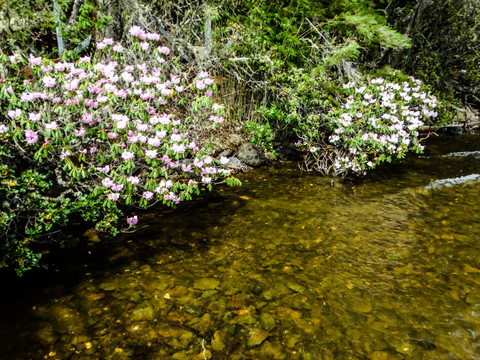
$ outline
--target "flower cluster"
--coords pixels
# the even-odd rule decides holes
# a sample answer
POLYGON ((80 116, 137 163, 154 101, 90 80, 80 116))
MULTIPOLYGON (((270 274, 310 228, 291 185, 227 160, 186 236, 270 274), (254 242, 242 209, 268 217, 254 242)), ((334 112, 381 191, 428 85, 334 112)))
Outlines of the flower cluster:
MULTIPOLYGON (((333 168, 338 172, 345 172, 363 173, 385 161, 391 161, 393 155, 401 159, 409 151, 422 152, 423 148, 418 139, 419 131, 427 119, 437 117, 437 99, 424 90, 420 80, 409 77, 407 81, 399 82, 390 82, 382 78, 376 78, 362 84, 347 83, 342 86, 345 94, 346 100, 340 109, 331 110, 326 117, 329 133, 328 140, 329 146, 333 146, 338 155, 333 161, 333 168)), ((311 137, 308 142, 313 154, 320 158, 321 154, 317 154, 316 139, 311 137)))
MULTIPOLYGON (((83 57, 74 62, 62 61, 56 62, 31 56, 26 60, 15 54, 8 58, 11 67, 16 68, 27 62, 34 75, 19 88, 8 81, 0 83, 0 99, 9 103, 4 122, 0 126, 0 138, 4 148, 11 152, 19 151, 32 157, 39 163, 48 163, 48 168, 62 171, 61 181, 83 191, 74 201, 88 197, 102 200, 103 208, 108 210, 103 219, 96 219, 102 228, 116 226, 109 220, 108 212, 118 212, 117 204, 136 205, 145 208, 159 201, 173 206, 199 192, 202 186, 210 188, 217 179, 227 178, 227 183, 234 184, 238 183, 220 161, 213 159, 211 148, 200 135, 207 128, 209 135, 223 123, 223 106, 213 103, 211 97, 215 89, 214 80, 205 72, 201 72, 193 79, 180 71, 180 65, 170 58, 170 48, 160 45, 161 35, 146 32, 135 25, 129 32, 133 40, 128 47, 108 39, 98 42, 96 58, 83 57)), ((134 226, 139 219, 135 216, 127 218, 128 225, 134 226)))

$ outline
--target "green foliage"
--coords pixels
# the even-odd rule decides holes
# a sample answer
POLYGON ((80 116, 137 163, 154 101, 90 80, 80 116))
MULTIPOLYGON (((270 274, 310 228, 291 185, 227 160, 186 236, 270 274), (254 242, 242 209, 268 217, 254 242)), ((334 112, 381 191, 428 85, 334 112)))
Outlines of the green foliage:
POLYGON ((385 17, 380 16, 374 12, 364 10, 357 13, 343 13, 333 19, 331 22, 340 28, 347 30, 345 35, 355 37, 365 45, 376 44, 383 48, 396 49, 403 49, 408 48, 412 45, 410 39, 404 35, 397 32, 387 25, 385 17))
POLYGON ((429 2, 427 7, 421 7, 422 3, 411 1, 393 1, 390 10, 390 15, 399 30, 407 31, 413 42, 413 47, 407 51, 401 53, 400 66, 408 72, 432 85, 437 92, 441 93, 442 97, 452 102, 457 98, 467 103, 480 105, 480 70, 478 66, 480 59, 480 37, 478 31, 480 24, 480 0, 448 0, 444 1, 429 2))
MULTIPOLYGON (((250 135, 250 142, 256 144, 260 147, 269 151, 274 155, 273 143, 275 138, 271 128, 268 122, 261 124, 255 121, 247 120, 244 125, 245 129, 250 135)), ((264 110, 268 111, 267 109, 264 110)))
POLYGON ((41 53, 52 57, 57 55, 55 26, 60 25, 62 36, 68 49, 72 50, 89 36, 93 35, 95 31, 105 27, 111 19, 99 13, 93 0, 83 0, 78 2, 79 6, 74 8, 75 0, 58 0, 61 11, 60 16, 60 24, 56 22, 53 6, 53 1, 45 0, 6 0, 0 4, 0 51, 4 53, 21 53, 25 55, 29 53, 41 53))
POLYGON ((353 61, 358 59, 360 55, 360 46, 357 42, 352 40, 345 43, 339 45, 332 49, 330 55, 326 56, 323 61, 326 66, 339 66, 342 61, 353 61))
MULTIPOLYGON (((89 36, 94 34, 94 32, 106 27, 111 18, 111 17, 99 14, 94 2, 91 0, 83 0, 77 11, 72 8, 74 4, 74 0, 58 0, 60 8, 62 9, 60 16, 60 26, 62 37, 68 42, 67 49, 73 50, 77 46, 89 36), (76 18, 72 18, 72 11, 76 11, 77 15, 76 18), (70 13, 70 18, 66 16, 70 13)), ((55 22, 55 18, 50 19, 51 24, 57 25, 55 22)))

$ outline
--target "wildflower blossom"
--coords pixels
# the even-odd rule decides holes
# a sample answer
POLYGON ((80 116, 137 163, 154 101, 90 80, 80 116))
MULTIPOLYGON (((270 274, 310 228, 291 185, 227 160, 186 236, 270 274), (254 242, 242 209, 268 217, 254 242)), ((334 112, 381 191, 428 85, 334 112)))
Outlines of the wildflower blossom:
POLYGON ((42 79, 44 86, 48 88, 54 87, 56 84, 56 79, 54 77, 50 76, 44 76, 42 79))
POLYGON ((11 119, 15 119, 21 116, 22 115, 22 111, 20 109, 17 109, 13 110, 9 110, 8 109, 7 114, 11 119))
POLYGON ((122 159, 127 160, 133 160, 135 158, 135 154, 133 152, 125 151, 121 154, 122 159))
POLYGON ((138 222, 138 216, 136 215, 132 217, 127 217, 126 220, 127 224, 131 226, 136 225, 138 222))
POLYGON ((152 196, 155 194, 150 191, 144 191, 142 195, 142 197, 146 199, 146 200, 150 200, 154 197, 152 196))
POLYGON ((38 140, 38 133, 32 130, 26 129, 28 130, 24 130, 25 138, 26 142, 30 145, 31 145, 35 144, 38 140))

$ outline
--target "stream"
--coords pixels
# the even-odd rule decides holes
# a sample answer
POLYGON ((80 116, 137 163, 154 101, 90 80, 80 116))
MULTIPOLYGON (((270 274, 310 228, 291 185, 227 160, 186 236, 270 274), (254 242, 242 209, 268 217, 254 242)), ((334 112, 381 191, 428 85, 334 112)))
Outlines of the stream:
POLYGON ((297 163, 287 162, 260 168, 238 175, 244 186, 232 188, 221 186, 174 210, 161 208, 141 215, 141 230, 112 239, 78 238, 76 249, 67 251, 48 269, 25 275, 23 279, 7 279, 0 290, 0 359, 178 359, 300 359, 423 360, 480 359, 480 133, 457 136, 442 136, 428 140, 425 154, 388 164, 362 179, 353 181, 330 178, 299 171, 297 163))

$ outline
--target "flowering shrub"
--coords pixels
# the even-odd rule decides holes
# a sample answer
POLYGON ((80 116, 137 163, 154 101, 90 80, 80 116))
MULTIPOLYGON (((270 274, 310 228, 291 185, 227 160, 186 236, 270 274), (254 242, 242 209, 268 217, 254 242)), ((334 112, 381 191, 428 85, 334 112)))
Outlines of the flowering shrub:
POLYGON ((334 108, 324 116, 312 115, 307 121, 308 130, 298 135, 302 138, 301 145, 307 147, 309 154, 306 163, 317 170, 325 173, 344 174, 349 172, 362 173, 375 167, 385 161, 390 162, 393 157, 403 158, 408 151, 422 152, 423 148, 418 139, 418 132, 427 119, 437 117, 437 99, 425 90, 420 80, 410 77, 401 83, 388 81, 382 78, 376 78, 360 84, 348 83, 341 86, 346 100, 338 109, 334 108))
MULTIPOLYGON (((0 229, 5 240, 2 244, 3 265, 16 261, 20 272, 36 264, 39 258, 30 249, 29 244, 53 230, 55 226, 66 224, 71 213, 79 213, 86 221, 93 221, 98 229, 118 233, 117 222, 122 215, 121 205, 144 208, 159 202, 172 206, 199 193, 201 187, 211 188, 214 183, 224 178, 231 185, 239 183, 221 163, 212 157, 213 149, 207 142, 223 122, 223 106, 212 103, 211 97, 215 88, 214 80, 204 71, 194 76, 183 71, 167 47, 159 46, 160 35, 146 32, 138 27, 129 29, 133 41, 125 46, 107 38, 96 44, 97 50, 96 58, 84 57, 69 63, 66 57, 57 63, 30 55, 27 60, 17 55, 2 58, 14 72, 28 64, 34 76, 19 84, 18 79, 0 80, 0 114, 1 194, 0 229)), ((126 225, 133 228, 138 222, 137 215, 126 218, 126 225)))

